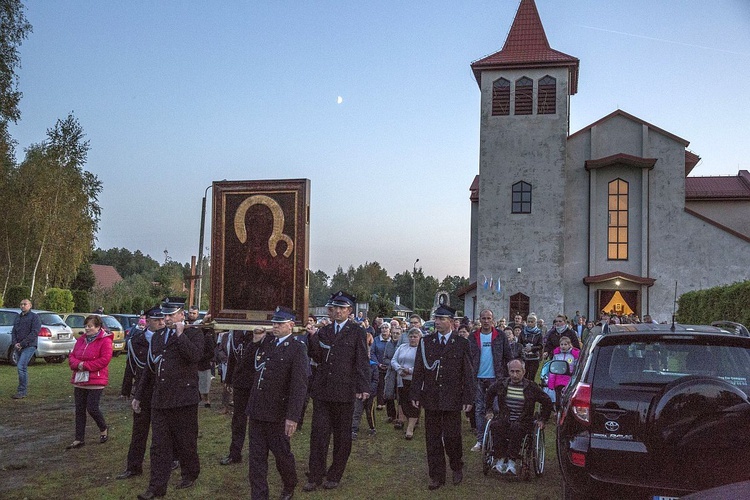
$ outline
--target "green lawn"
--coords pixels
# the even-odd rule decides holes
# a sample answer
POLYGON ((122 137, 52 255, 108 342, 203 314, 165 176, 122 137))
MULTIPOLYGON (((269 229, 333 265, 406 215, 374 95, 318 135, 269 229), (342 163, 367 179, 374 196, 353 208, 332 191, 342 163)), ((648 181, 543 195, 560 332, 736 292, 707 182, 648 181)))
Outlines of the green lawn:
MULTIPOLYGON (((74 438, 74 409, 68 364, 50 364, 40 361, 29 367, 29 397, 19 401, 11 400, 17 384, 16 368, 6 364, 0 364, 0 434, 4 437, 0 450, 0 499, 68 498, 107 499, 133 498, 147 488, 148 453, 143 477, 120 482, 113 477, 124 469, 131 428, 131 413, 128 402, 117 398, 125 364, 125 357, 113 358, 110 368, 111 387, 106 390, 101 404, 110 429, 110 441, 104 445, 98 444, 98 431, 92 419, 88 419, 87 446, 66 452, 65 448, 74 438)), ((377 437, 361 436, 354 446, 344 477, 338 490, 304 493, 299 489, 304 482, 309 446, 309 428, 307 423, 292 439, 300 482, 295 498, 318 499, 416 499, 464 498, 555 499, 561 495, 560 476, 554 452, 554 428, 547 427, 547 462, 544 476, 527 482, 508 481, 493 473, 487 477, 482 474, 479 454, 468 451, 475 441, 465 424, 465 480, 459 487, 447 486, 431 493, 425 488, 428 482, 423 429, 418 428, 413 441, 403 440, 403 433, 386 424, 384 412, 378 412, 379 424, 377 437)), ((221 386, 216 382, 212 389, 213 409, 200 408, 199 452, 202 470, 195 487, 185 491, 168 490, 168 497, 204 499, 240 498, 248 496, 246 451, 241 465, 221 466, 217 461, 229 451, 230 417, 218 414, 221 386)), ((269 468, 271 498, 278 497, 282 487, 272 463, 269 468)), ((172 483, 179 481, 179 475, 174 473, 172 483)), ((363 418, 362 428, 367 428, 363 418)))

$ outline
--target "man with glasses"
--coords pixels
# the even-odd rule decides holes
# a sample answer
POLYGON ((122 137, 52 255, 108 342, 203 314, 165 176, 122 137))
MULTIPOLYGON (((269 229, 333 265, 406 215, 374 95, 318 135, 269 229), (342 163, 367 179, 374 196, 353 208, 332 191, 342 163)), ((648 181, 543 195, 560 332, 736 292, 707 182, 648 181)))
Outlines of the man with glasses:
POLYGON ((507 364, 512 358, 510 347, 506 335, 494 327, 494 313, 489 309, 485 309, 480 312, 480 319, 481 327, 469 336, 469 347, 476 387, 474 400, 475 408, 476 434, 477 440, 471 451, 480 451, 482 447, 482 441, 485 425, 485 394, 487 389, 498 380, 507 376, 507 364))
POLYGON ((27 396, 28 374, 28 365, 37 348, 37 338, 41 328, 41 322, 37 314, 31 311, 32 305, 30 299, 23 299, 20 304, 21 313, 16 318, 11 333, 11 343, 17 357, 18 387, 16 393, 11 397, 14 399, 22 399, 27 396))

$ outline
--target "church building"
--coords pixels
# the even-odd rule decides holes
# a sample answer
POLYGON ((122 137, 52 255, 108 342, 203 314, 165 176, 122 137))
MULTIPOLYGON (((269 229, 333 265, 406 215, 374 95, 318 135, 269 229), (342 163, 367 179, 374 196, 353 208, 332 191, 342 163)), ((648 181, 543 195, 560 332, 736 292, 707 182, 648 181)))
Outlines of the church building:
POLYGON ((550 47, 534 0, 522 0, 502 50, 470 64, 481 92, 479 172, 470 187, 471 214, 470 285, 462 291, 466 315, 476 319, 483 308, 493 309, 496 319, 520 311, 524 316, 533 311, 548 322, 558 313, 572 314, 576 310, 589 317, 598 317, 601 310, 652 316, 659 321, 670 320, 676 294, 750 279, 750 173, 743 170, 736 176, 687 177, 700 158, 688 149, 688 140, 619 109, 580 130, 569 133, 570 99, 577 92, 580 60, 550 47))

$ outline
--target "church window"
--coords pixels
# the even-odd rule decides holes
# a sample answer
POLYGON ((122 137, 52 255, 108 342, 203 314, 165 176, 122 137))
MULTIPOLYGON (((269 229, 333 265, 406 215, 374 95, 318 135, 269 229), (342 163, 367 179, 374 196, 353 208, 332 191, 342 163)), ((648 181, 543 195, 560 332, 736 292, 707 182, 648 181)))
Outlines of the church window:
POLYGON ((515 115, 528 115, 532 114, 533 98, 533 80, 527 77, 522 77, 515 82, 515 115))
POLYGON ((510 107, 510 81, 503 78, 501 78, 493 82, 492 105, 492 116, 503 115, 509 115, 510 107))
POLYGON ((526 214, 531 213, 531 203, 532 201, 531 184, 521 181, 520 181, 512 185, 512 213, 519 213, 526 214))
POLYGON ((621 179, 616 179, 608 183, 608 247, 607 254, 609 260, 628 260, 628 191, 629 187, 628 182, 621 179))
POLYGON ((539 80, 538 85, 537 110, 537 114, 556 114, 556 79, 548 75, 539 80))

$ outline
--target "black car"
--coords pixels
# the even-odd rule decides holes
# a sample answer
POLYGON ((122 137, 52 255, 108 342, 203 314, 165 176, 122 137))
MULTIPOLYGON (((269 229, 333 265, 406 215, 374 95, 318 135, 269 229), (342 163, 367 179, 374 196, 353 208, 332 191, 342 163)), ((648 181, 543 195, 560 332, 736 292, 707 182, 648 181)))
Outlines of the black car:
MULTIPOLYGON (((584 347, 569 384, 563 394, 557 432, 557 454, 564 482, 564 498, 675 498, 706 489, 747 479, 750 456, 750 335, 742 325, 705 326, 633 324, 612 326, 609 333, 590 336, 584 347)), ((555 361, 549 366, 552 373, 566 373, 568 364, 563 361, 555 361)))

